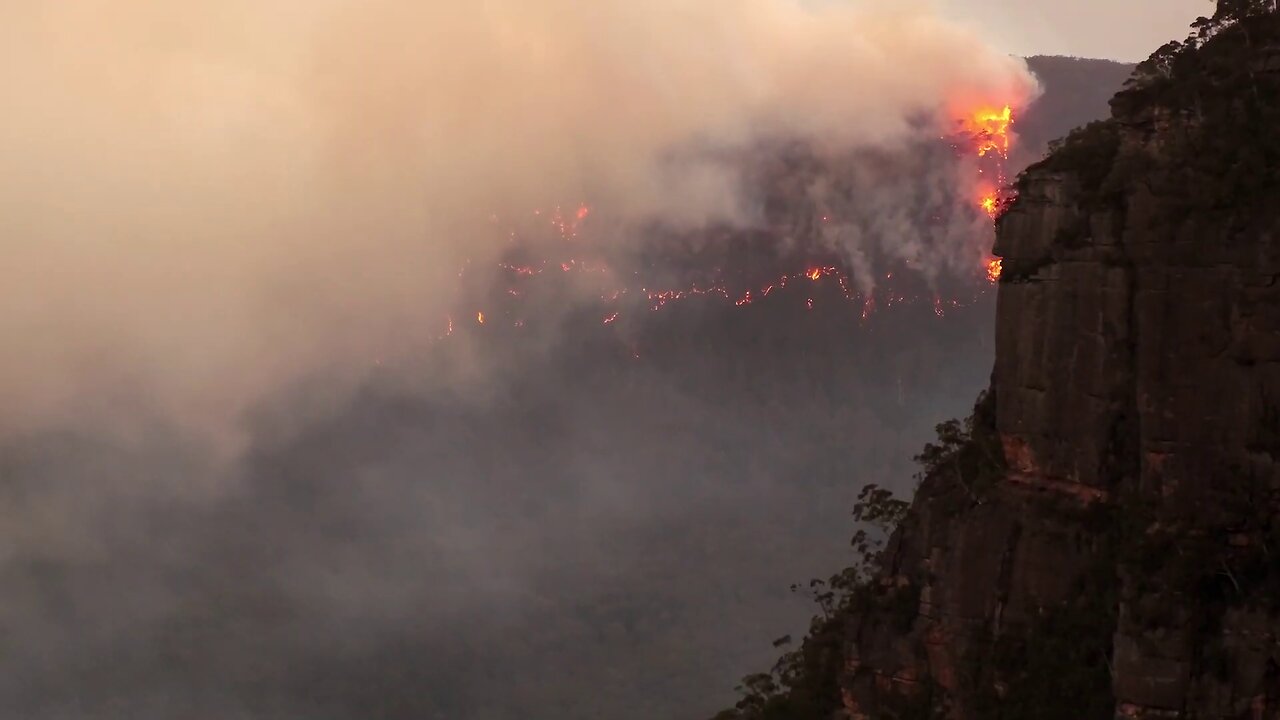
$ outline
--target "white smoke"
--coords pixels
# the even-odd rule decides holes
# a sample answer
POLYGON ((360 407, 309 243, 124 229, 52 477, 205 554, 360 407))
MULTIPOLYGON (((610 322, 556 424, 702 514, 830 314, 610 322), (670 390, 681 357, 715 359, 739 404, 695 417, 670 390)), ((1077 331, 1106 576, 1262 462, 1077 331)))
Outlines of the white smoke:
POLYGON ((678 148, 732 149, 779 135, 834 149, 894 143, 909 137, 919 117, 944 117, 958 105, 1025 98, 1033 84, 1022 63, 987 46, 973 31, 943 20, 928 3, 801 2, 797 0, 205 0, 48 0, 0 7, 0 92, 8 100, 0 119, 0 247, 5 257, 0 302, 0 432, 92 418, 177 420, 188 426, 223 430, 252 402, 296 379, 322 374, 354 381, 373 359, 412 354, 427 344, 461 262, 490 258, 501 240, 485 221, 491 214, 583 199, 616 217, 662 216, 693 224, 744 212, 732 177, 710 160, 675 172, 667 161, 678 148))

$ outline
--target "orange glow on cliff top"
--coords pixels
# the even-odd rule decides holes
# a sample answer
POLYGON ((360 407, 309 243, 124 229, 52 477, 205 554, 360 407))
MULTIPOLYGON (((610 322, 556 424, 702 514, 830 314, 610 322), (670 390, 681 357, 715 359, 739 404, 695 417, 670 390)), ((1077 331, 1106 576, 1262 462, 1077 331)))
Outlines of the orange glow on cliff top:
POLYGON ((987 261, 987 279, 993 283, 998 282, 1002 273, 1002 259, 997 257, 993 257, 987 261))
POLYGON ((983 196, 979 203, 982 209, 990 216, 994 219, 997 214, 999 201, 998 195, 994 193, 990 193, 983 196))
MULTIPOLYGON (((978 171, 987 179, 979 183, 978 205, 994 221, 1000 213, 1007 181, 1006 164, 1009 158, 1014 137, 1012 130, 1015 119, 1015 114, 1011 105, 1006 104, 1000 107, 992 106, 982 106, 970 112, 959 121, 961 132, 972 139, 972 150, 985 166, 978 171), (991 182, 990 175, 994 175, 994 182, 991 182)), ((1002 259, 992 256, 987 259, 985 268, 987 281, 997 283, 1002 275, 1002 259)))

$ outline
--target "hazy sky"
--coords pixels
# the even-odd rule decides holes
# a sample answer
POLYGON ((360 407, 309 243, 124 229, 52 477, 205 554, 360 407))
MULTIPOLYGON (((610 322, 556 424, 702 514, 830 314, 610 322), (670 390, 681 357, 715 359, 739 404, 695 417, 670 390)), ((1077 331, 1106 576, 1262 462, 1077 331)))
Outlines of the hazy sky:
POLYGON ((1167 40, 1184 38, 1188 26, 1197 16, 1209 14, 1213 7, 1211 0, 943 0, 953 15, 981 23, 990 30, 992 39, 1010 52, 1023 55, 1040 54, 1060 54, 1136 61, 1144 58, 1167 40))

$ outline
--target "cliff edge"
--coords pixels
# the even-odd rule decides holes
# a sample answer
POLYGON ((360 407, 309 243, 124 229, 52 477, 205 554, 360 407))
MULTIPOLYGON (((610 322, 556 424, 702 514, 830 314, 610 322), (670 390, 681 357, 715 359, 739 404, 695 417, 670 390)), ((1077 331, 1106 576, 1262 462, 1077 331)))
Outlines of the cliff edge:
POLYGON ((1197 21, 1192 38, 1157 50, 1112 102, 1112 117, 1072 133, 1018 180, 1017 195, 1000 216, 995 251, 1004 261, 997 311, 997 356, 991 385, 966 423, 942 426, 940 442, 925 449, 923 481, 869 570, 835 577, 812 634, 769 675, 749 679, 745 700, 722 718, 1280 718, 1280 242, 1280 17, 1271 1, 1220 2, 1217 15, 1197 21))

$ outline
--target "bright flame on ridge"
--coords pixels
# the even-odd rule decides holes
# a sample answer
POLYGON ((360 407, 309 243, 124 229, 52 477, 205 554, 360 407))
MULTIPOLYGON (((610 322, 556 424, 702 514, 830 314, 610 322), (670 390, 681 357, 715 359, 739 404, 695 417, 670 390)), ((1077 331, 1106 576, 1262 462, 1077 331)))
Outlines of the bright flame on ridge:
POLYGON ((999 281, 1002 273, 1002 259, 998 257, 993 257, 987 261, 986 268, 986 272, 987 278, 990 282, 995 283, 999 281))
MULTIPOLYGON (((1003 201, 1002 192, 1007 182, 1006 170, 1013 139, 1011 132, 1015 117, 1012 107, 1007 104, 1000 108, 990 107, 979 108, 960 121, 962 131, 973 138, 973 149, 979 159, 986 160, 994 165, 995 183, 983 182, 979 184, 978 206, 994 221, 999 216, 1003 201)), ((1002 268, 1002 259, 991 256, 985 262, 986 278, 993 283, 998 282, 1002 268)), ((979 173, 986 175, 980 168, 979 173)))

